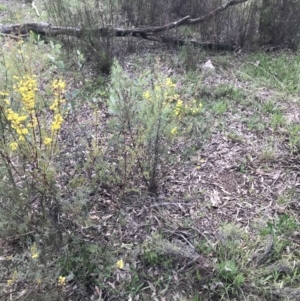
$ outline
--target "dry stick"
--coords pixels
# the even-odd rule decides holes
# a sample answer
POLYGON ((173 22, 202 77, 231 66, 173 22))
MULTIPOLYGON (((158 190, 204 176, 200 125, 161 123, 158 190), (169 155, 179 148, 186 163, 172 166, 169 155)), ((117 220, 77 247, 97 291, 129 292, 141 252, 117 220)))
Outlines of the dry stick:
MULTIPOLYGON (((140 38, 154 40, 159 42, 168 43, 167 39, 155 35, 155 34, 167 31, 171 29, 177 28, 182 26, 198 24, 209 20, 229 8, 229 7, 249 1, 250 0, 233 0, 224 4, 207 14, 198 18, 192 19, 188 16, 173 22, 160 26, 147 27, 143 28, 125 29, 110 27, 97 28, 91 31, 92 33, 99 34, 104 37, 110 36, 123 37, 127 36, 140 37, 140 38)), ((17 35, 25 35, 32 31, 37 34, 53 36, 64 35, 74 36, 79 38, 84 35, 85 30, 79 27, 65 27, 53 26, 48 23, 28 23, 24 24, 14 24, 8 25, 0 24, 0 33, 5 34, 9 34, 13 33, 17 35)))
POLYGON ((183 205, 190 206, 195 205, 191 203, 177 202, 164 202, 162 203, 154 203, 154 204, 149 206, 149 208, 151 208, 161 206, 178 205, 183 205))

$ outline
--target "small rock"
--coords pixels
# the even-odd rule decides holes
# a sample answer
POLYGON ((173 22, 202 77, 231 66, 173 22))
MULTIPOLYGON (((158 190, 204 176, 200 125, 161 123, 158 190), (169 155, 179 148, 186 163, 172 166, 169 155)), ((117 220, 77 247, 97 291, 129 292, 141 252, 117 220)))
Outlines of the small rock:
POLYGON ((215 71, 215 68, 212 63, 211 60, 208 60, 202 67, 203 70, 210 71, 215 71))

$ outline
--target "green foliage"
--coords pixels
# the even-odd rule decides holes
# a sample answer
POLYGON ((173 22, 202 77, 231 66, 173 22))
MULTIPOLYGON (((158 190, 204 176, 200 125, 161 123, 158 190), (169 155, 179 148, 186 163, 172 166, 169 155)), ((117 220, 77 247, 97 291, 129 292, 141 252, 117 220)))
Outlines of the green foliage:
POLYGON ((220 230, 220 242, 215 250, 218 260, 216 267, 216 272, 214 282, 217 283, 217 290, 219 295, 223 296, 227 296, 228 299, 239 294, 242 290, 246 280, 245 268, 246 264, 246 257, 243 253, 241 248, 247 238, 246 234, 239 228, 231 224, 223 226, 220 230))
POLYGON ((298 93, 300 87, 299 84, 299 80, 300 60, 299 56, 291 54, 281 54, 276 56, 264 53, 255 54, 249 57, 249 61, 243 69, 242 74, 243 74, 257 82, 264 83, 269 86, 277 89, 282 92, 294 94, 298 93))
POLYGON ((59 270, 43 268, 45 264, 42 260, 41 248, 34 243, 28 247, 26 252, 13 255, 6 258, 6 264, 0 266, 1 275, 6 278, 6 289, 12 289, 18 287, 20 282, 26 283, 26 287, 30 287, 30 289, 25 296, 30 300, 63 300, 66 296, 62 284, 62 277, 59 278, 59 270), (45 290, 47 290, 47 295, 45 298, 45 290))
POLYGON ((214 110, 217 115, 221 115, 224 114, 227 109, 227 105, 226 102, 222 101, 218 101, 214 104, 213 108, 213 112, 214 110))
MULTIPOLYGON (((8 248, 1 248, 0 260, 1 288, 4 298, 10 296, 22 299, 21 293, 25 291, 27 300, 66 300, 70 292, 84 294, 84 298, 115 300, 149 300, 154 298, 181 300, 271 300, 273 292, 288 291, 299 284, 299 257, 294 242, 299 227, 297 216, 289 206, 285 206, 286 213, 268 222, 258 235, 251 227, 251 216, 239 215, 253 208, 256 216, 262 212, 249 202, 257 193, 254 169, 259 160, 275 163, 277 152, 273 144, 258 154, 253 146, 250 155, 238 150, 233 171, 239 170, 243 179, 250 179, 248 193, 237 197, 242 200, 235 218, 247 228, 242 228, 231 224, 222 226, 213 238, 201 240, 193 227, 204 227, 208 205, 203 211, 192 204, 178 204, 178 210, 169 198, 152 206, 148 204, 157 196, 148 196, 147 191, 159 194, 166 184, 168 189, 187 172, 200 183, 201 193, 193 194, 193 184, 190 191, 167 191, 184 202, 191 196, 196 202, 206 196, 208 184, 207 175, 211 176, 214 155, 219 153, 219 137, 244 144, 231 146, 241 149, 249 141, 243 135, 246 125, 252 130, 250 143, 255 145, 255 134, 269 126, 274 136, 284 133, 283 141, 288 142, 292 154, 299 149, 299 125, 285 121, 285 104, 276 105, 275 98, 260 103, 253 97, 250 83, 236 82, 229 73, 224 80, 221 68, 214 74, 202 74, 199 67, 210 53, 205 53, 190 45, 185 45, 177 55, 172 52, 172 66, 167 66, 168 54, 154 64, 153 59, 136 56, 128 71, 112 60, 112 37, 93 36, 92 27, 118 24, 109 18, 118 14, 109 14, 119 5, 114 1, 102 1, 103 7, 94 8, 98 1, 74 1, 55 1, 53 20, 64 20, 65 25, 79 24, 82 17, 85 31, 82 46, 77 38, 64 39, 59 42, 45 40, 39 35, 31 34, 26 42, 3 39, 0 73, 1 77, 0 88, 0 233, 1 243, 7 243, 8 248), (85 67, 95 56, 102 72, 113 66, 109 77, 100 76, 94 81, 89 80, 85 67), (61 73, 71 72, 63 56, 64 46, 69 46, 75 71, 65 84, 61 73), (149 239, 144 238, 159 228, 171 234, 167 239, 155 234, 149 239), (216 136, 211 149, 203 143, 212 131, 216 136), (192 166, 191 153, 198 149, 196 168, 192 166), (239 110, 243 111, 242 124, 236 124, 239 110)), ((251 55, 245 73, 262 88, 263 83, 295 97, 299 85, 297 58, 285 54, 282 59, 276 57, 251 55), (296 76, 291 76, 286 67, 289 63, 296 76)), ((285 190, 278 198, 279 205, 289 205, 298 195, 295 187, 291 187, 291 191, 285 190)), ((202 37, 214 27, 216 31, 212 36, 217 40, 221 31, 214 21, 201 30, 202 37)), ((228 60, 214 58, 214 65, 229 69, 232 65, 228 60)), ((182 34, 192 36, 199 31, 189 28, 182 34)), ((141 2, 133 2, 134 7, 143 8, 141 2)), ((160 15, 151 15, 156 20, 163 20, 160 15)), ((222 190, 227 191, 226 185, 222 183, 222 190)))
MULTIPOLYGON (((32 255, 39 265, 36 275, 46 275, 47 262, 55 260, 48 277, 43 278, 43 285, 52 285, 58 289, 63 289, 70 281, 74 281, 84 290, 91 285, 103 285, 95 276, 101 277, 104 281, 109 278, 114 267, 107 252, 111 246, 102 246, 90 243, 71 234, 74 228, 92 227, 93 220, 88 217, 89 207, 87 197, 99 189, 99 184, 113 187, 124 186, 123 193, 141 189, 141 184, 152 192, 157 192, 162 180, 168 175, 168 170, 176 165, 177 159, 187 148, 175 152, 171 149, 178 140, 184 141, 183 135, 189 122, 202 116, 202 103, 197 99, 188 97, 184 98, 178 93, 176 85, 170 77, 164 76, 159 63, 153 71, 143 72, 133 80, 119 65, 115 64, 110 79, 109 89, 106 89, 102 79, 93 99, 88 104, 92 112, 92 120, 93 133, 89 140, 80 140, 85 149, 85 155, 83 159, 75 147, 71 153, 68 148, 73 133, 63 126, 70 114, 75 114, 79 107, 73 100, 81 93, 77 90, 66 92, 67 86, 59 76, 53 78, 53 72, 58 73, 64 70, 64 64, 61 58, 61 45, 51 42, 45 45, 39 36, 31 35, 28 45, 19 41, 5 53, 1 71, 7 80, 1 91, 1 118, 0 127, 2 139, 0 170, 4 180, 1 184, 5 189, 1 190, 2 201, 0 208, 0 214, 6 217, 1 219, 0 235, 5 239, 9 236, 22 246, 21 254, 27 247, 22 245, 30 238, 36 249, 32 255), (50 72, 46 75, 35 76, 37 63, 33 53, 40 48, 46 48, 45 55, 39 58, 39 64, 49 67, 42 69, 50 72), (109 118, 106 124, 102 123, 102 119, 99 97, 108 99, 109 118), (72 161, 72 169, 65 168, 67 159, 72 161), (42 93, 40 86, 45 87, 42 93)), ((153 251, 145 252, 142 260, 150 265, 159 265, 168 270, 173 262, 166 255, 153 251)), ((135 294, 142 284, 138 283, 133 290, 135 294)), ((16 285, 14 277, 11 285, 16 285)), ((21 273, 21 269, 15 273, 21 273)))
MULTIPOLYGON (((48 56, 52 63, 52 68, 59 69, 63 70, 65 67, 63 60, 62 60, 59 58, 61 54, 61 44, 54 44, 54 42, 52 41, 50 41, 50 45, 52 49, 52 53, 50 54, 48 54, 48 56)), ((39 41, 39 35, 35 41, 40 44, 44 41, 39 41)))
POLYGON ((238 293, 240 288, 242 287, 245 281, 245 280, 244 276, 240 273, 235 262, 230 260, 228 261, 224 261, 218 264, 217 267, 217 278, 221 281, 222 281, 225 288, 229 293, 238 293))
POLYGON ((250 130, 255 130, 260 131, 262 132, 265 128, 265 124, 263 122, 261 117, 257 114, 252 114, 254 115, 250 117, 252 118, 247 119, 247 125, 250 130))
MULTIPOLYGON (((0 186, 0 196, 1 200, 0 211, 1 218, 0 231, 0 238, 19 247, 17 254, 9 256, 8 267, 4 274, 8 278, 5 289, 14 287, 16 291, 20 290, 19 283, 23 282, 28 284, 30 291, 28 298, 33 300, 64 300, 63 288, 68 280, 65 275, 60 275, 61 269, 57 264, 49 268, 48 263, 55 259, 66 239, 58 218, 60 214, 70 214, 68 207, 61 199, 61 188, 59 184, 59 160, 62 150, 60 137, 67 111, 65 95, 66 84, 60 76, 54 77, 51 71, 58 70, 55 64, 59 51, 52 51, 60 47, 50 47, 45 51, 46 45, 40 41, 39 37, 31 35, 29 42, 25 44, 22 40, 14 42, 4 42, 0 64, 0 71, 2 79, 0 87, 0 133, 1 137, 0 166, 1 181, 0 186), (52 286, 54 290, 48 289, 49 295, 44 299, 44 290, 52 286), (48 71, 42 74, 38 72, 38 67, 48 71), (45 55, 36 54, 44 48, 45 55), (54 55, 55 59, 49 61, 49 55, 54 55)), ((79 209, 78 220, 82 214, 79 209)))
POLYGON ((170 256, 163 255, 154 250, 146 249, 145 249, 141 255, 141 261, 147 266, 151 266, 153 267, 158 266, 161 268, 171 268, 172 266, 172 258, 168 257, 170 256))
POLYGON ((228 138, 232 140, 232 141, 237 143, 241 143, 243 142, 243 138, 242 135, 239 134, 235 132, 231 132, 228 134, 228 138))
POLYGON ((277 234, 275 235, 289 234, 294 231, 298 229, 299 229, 299 225, 295 218, 292 216, 288 216, 287 214, 283 214, 273 221, 268 221, 266 227, 260 232, 264 235, 269 234, 277 234))
POLYGON ((274 113, 271 117, 270 124, 271 122, 271 127, 275 130, 281 127, 285 124, 285 121, 282 113, 281 112, 278 112, 274 113))
POLYGON ((207 255, 214 251, 214 249, 212 247, 206 240, 203 240, 195 244, 195 247, 199 254, 207 254, 207 255))
POLYGON ((278 111, 278 109, 275 103, 271 100, 267 100, 264 104, 263 102, 262 108, 262 112, 264 113, 271 114, 278 111))
POLYGON ((241 102, 242 99, 245 98, 245 94, 242 89, 236 87, 232 85, 225 84, 221 84, 215 89, 214 94, 215 99, 228 99, 237 102, 241 102))
POLYGON ((172 154, 171 149, 172 145, 182 134, 184 130, 184 122, 186 118, 196 116, 201 113, 202 106, 201 102, 192 99, 184 103, 180 95, 176 93, 176 86, 170 78, 164 76, 159 70, 159 64, 153 72, 146 72, 133 80, 122 69, 120 65, 115 64, 112 71, 110 91, 110 97, 108 103, 109 112, 113 115, 110 121, 110 126, 113 134, 111 143, 115 145, 118 156, 118 166, 120 166, 122 171, 126 171, 127 175, 133 177, 135 173, 142 180, 150 192, 156 192, 160 181, 163 179, 171 165, 175 163, 178 153, 172 154))
POLYGON ((1 140, 1 150, 0 154, 3 166, 5 166, 7 176, 4 182, 10 189, 8 193, 4 195, 4 201, 1 210, 5 211, 6 218, 3 222, 10 220, 10 225, 13 226, 12 220, 21 225, 21 232, 27 231, 44 223, 52 214, 53 210, 59 210, 60 206, 56 195, 55 178, 55 168, 52 163, 54 157, 58 151, 58 138, 65 110, 63 105, 65 101, 63 96, 65 87, 65 83, 60 79, 53 79, 52 83, 48 86, 49 94, 43 98, 38 90, 38 81, 32 68, 34 63, 28 53, 30 46, 24 46, 21 40, 11 49, 12 55, 8 53, 3 53, 2 69, 6 74, 6 81, 1 88, 0 103, 0 125, 1 136, 6 138, 1 140), (31 211, 34 202, 37 210, 33 217, 31 211), (16 217, 15 212, 22 212, 21 216, 16 217))
POLYGON ((288 133, 289 145, 291 149, 292 152, 297 151, 295 152, 299 152, 300 150, 300 125, 297 123, 290 123, 288 126, 288 133))
POLYGON ((269 147, 267 148, 262 150, 262 152, 259 157, 262 162, 270 162, 276 159, 276 154, 275 150, 271 147, 269 147))
POLYGON ((98 277, 105 277, 109 275, 111 269, 114 263, 110 262, 111 258, 99 245, 78 240, 75 236, 74 238, 69 238, 69 243, 64 246, 63 251, 59 258, 57 262, 57 267, 59 267, 61 272, 59 273, 62 275, 66 275, 67 280, 76 280, 76 282, 84 287, 85 286, 99 284, 99 282, 95 276, 99 274, 99 270, 101 269, 101 276, 98 277))
POLYGON ((245 234, 242 229, 232 224, 225 224, 220 230, 220 243, 218 246, 218 255, 221 261, 236 260, 240 257, 239 248, 243 242, 245 238, 245 234))
POLYGON ((181 247, 178 245, 172 243, 165 239, 159 234, 154 234, 145 240, 142 245, 140 257, 142 262, 146 265, 159 267, 166 270, 171 269, 174 264, 176 260, 176 253, 181 253, 181 247))
POLYGON ((188 44, 181 47, 177 59, 178 59, 177 64, 178 66, 179 64, 188 72, 193 72, 197 71, 198 68, 199 70, 199 63, 203 61, 204 58, 205 60, 205 52, 198 49, 192 45, 188 44))
POLYGON ((219 232, 219 241, 214 251, 217 261, 215 274, 208 286, 212 291, 213 296, 226 300, 230 300, 233 298, 240 298, 241 295, 249 297, 248 289, 250 289, 253 295, 260 296, 264 295, 268 299, 275 288, 288 286, 292 283, 296 283, 299 278, 299 270, 292 268, 293 259, 288 255, 287 249, 290 243, 287 238, 289 234, 299 228, 298 222, 293 218, 286 215, 281 215, 276 221, 267 223, 266 227, 261 232, 261 236, 253 237, 240 228, 231 224, 224 225, 219 232), (256 258, 263 258, 257 266, 256 258))

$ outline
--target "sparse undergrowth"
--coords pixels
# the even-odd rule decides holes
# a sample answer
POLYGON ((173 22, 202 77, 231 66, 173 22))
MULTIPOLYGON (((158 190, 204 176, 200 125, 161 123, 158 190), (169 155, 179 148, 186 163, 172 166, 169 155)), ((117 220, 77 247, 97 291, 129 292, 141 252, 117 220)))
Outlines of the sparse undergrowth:
POLYGON ((0 247, 1 300, 194 300, 299 300, 300 265, 299 240, 299 191, 298 178, 300 141, 298 57, 291 54, 253 54, 237 59, 230 55, 210 57, 216 70, 210 73, 200 68, 211 54, 187 47, 179 51, 162 49, 154 55, 139 53, 114 61, 110 77, 92 76, 79 49, 72 61, 65 60, 60 43, 31 34, 26 41, 3 38, 0 62, 0 177, 0 247))

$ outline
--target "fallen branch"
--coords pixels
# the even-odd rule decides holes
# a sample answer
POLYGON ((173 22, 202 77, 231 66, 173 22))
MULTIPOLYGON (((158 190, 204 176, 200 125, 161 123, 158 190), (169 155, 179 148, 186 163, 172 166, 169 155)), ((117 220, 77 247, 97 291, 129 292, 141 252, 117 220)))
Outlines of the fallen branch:
POLYGON ((188 16, 162 26, 147 27, 143 28, 126 29, 110 27, 105 27, 88 30, 78 27, 67 27, 53 26, 48 23, 37 23, 15 24, 6 25, 4 24, 0 24, 0 33, 6 35, 10 34, 23 36, 28 35, 31 30, 34 33, 46 36, 51 36, 66 35, 81 38, 90 33, 94 35, 97 34, 100 36, 105 37, 109 36, 122 37, 131 36, 151 40, 168 44, 182 45, 188 43, 208 48, 208 49, 227 50, 233 50, 233 46, 217 44, 204 43, 194 40, 186 40, 167 37, 158 35, 160 33, 184 26, 188 26, 198 24, 207 21, 232 6, 246 2, 250 0, 232 0, 215 9, 206 15, 198 18, 192 19, 188 16))
POLYGON ((192 25, 200 23, 208 20, 214 17, 230 7, 235 5, 247 2, 249 0, 232 0, 222 5, 216 9, 212 11, 208 14, 204 16, 194 19, 190 19, 188 23, 188 24, 192 25))

